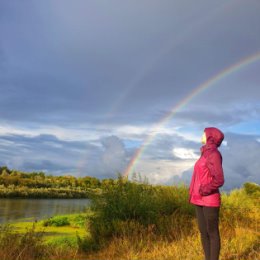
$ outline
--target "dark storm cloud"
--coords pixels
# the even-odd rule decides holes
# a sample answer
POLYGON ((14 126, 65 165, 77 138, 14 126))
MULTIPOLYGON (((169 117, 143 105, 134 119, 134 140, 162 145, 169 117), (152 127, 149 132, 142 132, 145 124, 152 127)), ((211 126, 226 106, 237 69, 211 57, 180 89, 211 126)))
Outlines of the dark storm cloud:
POLYGON ((245 182, 254 182, 259 183, 260 181, 259 173, 260 165, 259 159, 260 144, 257 138, 259 139, 259 136, 250 136, 235 134, 227 134, 226 138, 228 146, 223 149, 223 157, 224 159, 223 164, 226 170, 226 182, 225 187, 230 190, 233 186, 238 187, 245 182))
POLYGON ((35 171, 37 172, 42 171, 46 171, 50 173, 57 173, 57 171, 61 173, 62 172, 66 172, 68 173, 74 170, 73 168, 70 168, 63 165, 62 164, 54 163, 50 160, 38 160, 37 162, 31 161, 27 161, 25 160, 21 166, 21 168, 31 171, 35 171))
POLYGON ((0 136, 1 152, 1 165, 7 165, 11 168, 21 169, 27 171, 34 171, 42 170, 57 173, 59 172, 75 170, 75 165, 81 153, 86 149, 90 149, 93 151, 98 148, 92 145, 74 141, 63 141, 51 135, 41 135, 33 137, 18 135, 11 135, 7 136, 0 136))
POLYGON ((0 105, 1 117, 6 120, 32 120, 43 123, 78 121, 86 120, 94 122, 103 122, 106 118, 106 112, 115 107, 114 113, 118 115, 109 119, 123 123, 126 114, 131 120, 152 121, 150 107, 155 105, 154 114, 157 107, 166 109, 188 93, 195 86, 215 72, 249 54, 258 48, 260 41, 257 35, 258 29, 257 25, 259 5, 255 4, 254 8, 241 4, 227 4, 223 1, 212 3, 173 1, 149 1, 137 2, 133 1, 104 3, 79 1, 75 3, 67 1, 47 1, 40 3, 14 1, 10 4, 4 0, 1 4, 2 14, 1 34, 6 36, 1 38, 1 52, 6 60, 0 78, 2 92, 0 105), (120 95, 125 91, 126 95, 120 95))
POLYGON ((0 159, 0 165, 6 165, 10 168, 23 170, 26 171, 43 171, 54 174, 69 173, 80 175, 89 175, 101 178, 110 177, 116 177, 116 174, 123 171, 126 166, 126 150, 121 140, 115 136, 109 136, 87 142, 77 141, 68 141, 62 140, 52 135, 42 135, 31 137, 20 135, 11 135, 9 136, 0 136, 0 159))
MULTIPOLYGON (((173 121, 175 120, 184 125, 186 124, 203 125, 218 125, 224 127, 226 127, 237 124, 241 122, 253 120, 260 120, 260 108, 259 103, 233 103, 232 101, 229 103, 221 102, 221 100, 218 102, 220 103, 212 101, 206 106, 200 104, 196 104, 190 105, 181 110, 174 116, 173 121)), ((160 114, 163 114, 167 114, 165 111, 160 114)))

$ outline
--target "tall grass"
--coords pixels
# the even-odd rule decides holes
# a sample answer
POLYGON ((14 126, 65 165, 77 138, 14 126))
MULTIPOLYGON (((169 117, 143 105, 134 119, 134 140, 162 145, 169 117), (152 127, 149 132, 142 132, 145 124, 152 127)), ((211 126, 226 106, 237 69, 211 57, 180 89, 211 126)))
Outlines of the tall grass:
POLYGON ((49 250, 43 245, 43 233, 35 232, 34 227, 33 227, 23 234, 17 234, 9 225, 0 226, 0 260, 25 260, 44 259, 48 258, 49 254, 49 250))
MULTIPOLYGON (((91 234, 92 243, 95 247, 84 248, 88 251, 93 248, 99 250, 92 255, 100 259, 123 259, 192 259, 194 260, 203 258, 201 243, 194 212, 194 207, 188 203, 188 188, 184 186, 175 187, 157 186, 129 182, 119 178, 117 183, 112 187, 107 187, 101 196, 97 197, 93 200, 92 210, 96 213, 90 220, 88 228, 91 234)), ((257 260, 259 256, 259 222, 260 218, 259 211, 259 199, 256 195, 259 186, 245 184, 244 188, 234 190, 229 194, 222 194, 222 204, 220 218, 220 227, 222 242, 222 247, 221 256, 225 259, 257 260)))
MULTIPOLYGON (((130 182, 119 177, 117 182, 113 186, 109 186, 104 189, 102 194, 94 198, 92 204, 91 208, 96 214, 90 219, 89 226, 93 241, 97 245, 101 246, 106 246, 109 241, 114 238, 126 237, 130 239, 133 237, 138 238, 136 241, 147 241, 163 240, 172 241, 184 235, 188 235, 192 232, 193 228, 191 224, 194 214, 194 208, 184 201, 188 201, 188 193, 187 188, 183 186, 177 187, 154 186, 146 184, 130 182)), ((140 242, 135 245, 140 247, 140 242)))

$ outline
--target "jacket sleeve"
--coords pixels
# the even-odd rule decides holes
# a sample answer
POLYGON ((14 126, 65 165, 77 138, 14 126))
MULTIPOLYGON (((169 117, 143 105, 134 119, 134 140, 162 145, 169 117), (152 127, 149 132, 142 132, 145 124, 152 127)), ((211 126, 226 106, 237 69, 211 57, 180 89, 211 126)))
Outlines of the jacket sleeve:
POLYGON ((206 196, 211 194, 217 192, 218 188, 222 186, 224 183, 224 175, 222 165, 222 158, 221 154, 217 151, 218 152, 213 152, 208 158, 207 165, 209 169, 212 179, 210 183, 202 185, 201 186, 199 191, 201 195, 206 196))

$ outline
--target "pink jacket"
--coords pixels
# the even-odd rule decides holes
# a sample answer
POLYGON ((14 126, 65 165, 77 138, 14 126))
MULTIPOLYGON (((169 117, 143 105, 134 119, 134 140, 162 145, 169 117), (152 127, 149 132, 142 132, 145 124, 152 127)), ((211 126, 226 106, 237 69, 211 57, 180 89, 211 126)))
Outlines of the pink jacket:
POLYGON ((221 203, 221 199, 219 189, 224 183, 224 176, 222 166, 222 157, 218 149, 224 139, 224 135, 219 129, 211 127, 212 128, 205 128, 205 132, 207 140, 207 143, 201 149, 201 156, 195 164, 193 173, 190 185, 189 190, 190 197, 189 202, 196 205, 216 207, 219 207, 221 203))

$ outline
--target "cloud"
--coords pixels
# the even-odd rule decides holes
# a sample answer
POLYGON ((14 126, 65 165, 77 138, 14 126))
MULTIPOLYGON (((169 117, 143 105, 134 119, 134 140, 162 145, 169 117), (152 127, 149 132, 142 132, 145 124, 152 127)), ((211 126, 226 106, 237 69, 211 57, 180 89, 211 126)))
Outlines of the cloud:
POLYGON ((237 134, 227 134, 226 136, 227 146, 223 148, 223 163, 225 171, 225 177, 226 181, 225 188, 230 189, 233 187, 238 187, 245 182, 260 182, 259 174, 260 164, 259 160, 260 150, 260 145, 257 141, 257 136, 248 136, 237 134))
MULTIPOLYGON (((185 182, 188 186, 189 185, 195 162, 200 155, 200 145, 199 140, 196 142, 185 138, 175 134, 169 135, 159 135, 145 148, 143 153, 135 164, 133 171, 140 173, 141 176, 146 176, 151 183, 161 183, 169 185, 185 182)), ((225 175, 225 184, 223 187, 224 190, 228 190, 239 187, 246 182, 260 182, 259 175, 260 164, 257 158, 260 156, 259 135, 248 135, 229 132, 225 132, 225 144, 222 145, 220 149, 223 157, 223 167, 225 175)))
POLYGON ((177 157, 184 160, 187 159, 198 159, 198 155, 196 155, 194 151, 192 149, 182 148, 174 148, 173 150, 173 154, 177 157))
MULTIPOLYGON (((176 183, 174 181, 173 183, 173 178, 180 177, 183 172, 188 169, 194 164, 194 160, 168 160, 158 159, 156 160, 142 159, 135 168, 135 172, 140 174, 140 175, 142 179, 146 178, 150 184, 158 184, 171 185, 176 183)), ((132 175, 128 177, 131 179, 132 175)))
POLYGON ((101 178, 110 177, 116 177, 118 173, 123 171, 126 166, 127 160, 127 153, 122 140, 115 136, 109 136, 96 140, 88 141, 84 142, 80 141, 67 141, 59 139, 56 136, 50 135, 26 136, 18 135, 2 135, 0 138, 0 143, 1 147, 0 152, 1 157, 0 164, 5 165, 12 169, 17 169, 27 171, 42 171, 53 174, 62 174, 67 173, 74 174, 78 176, 89 175, 101 178))
MULTIPOLYGON (((25 136, 19 135, 1 135, 0 142, 1 147, 0 152, 1 159, 0 164, 5 165, 12 169, 17 169, 27 171, 42 171, 53 174, 73 174, 79 176, 83 176, 88 175, 100 178, 115 178, 118 172, 122 174, 137 149, 131 146, 126 147, 122 139, 116 136, 108 136, 83 142, 81 141, 68 141, 62 140, 52 135, 25 136)), ((199 149, 200 144, 175 134, 169 135, 159 135, 146 149, 137 163, 133 170, 141 175, 142 178, 146 177, 150 183, 158 183, 170 185, 182 182, 189 184, 194 164, 200 153, 199 149)), ((226 145, 221 147, 221 152, 223 156, 223 166, 225 174, 225 182, 224 189, 229 190, 235 187, 239 187, 246 182, 259 182, 259 169, 260 167, 258 158, 260 149, 259 136, 246 135, 230 133, 226 133, 225 137, 226 145)))
POLYGON ((88 175, 93 176, 100 178, 113 178, 117 177, 117 174, 123 172, 127 165, 127 151, 124 145, 122 140, 116 136, 107 136, 96 141, 98 147, 93 151, 90 146, 86 148, 81 155, 77 170, 78 174, 82 176, 88 175))
POLYGON ((70 171, 73 169, 75 170, 75 163, 85 147, 82 142, 72 141, 63 141, 52 135, 27 136, 17 135, 7 135, 3 136, 0 136, 1 152, 1 165, 6 165, 13 169, 17 169, 27 171, 38 171, 40 170, 55 174, 70 171))
POLYGON ((113 176, 117 173, 122 173, 122 172, 126 167, 127 163, 126 158, 126 151, 123 143, 118 137, 114 136, 109 136, 111 137, 107 137, 102 140, 101 139, 102 146, 103 144, 104 151, 102 155, 102 159, 101 163, 102 163, 104 168, 104 172, 108 173, 113 176))

